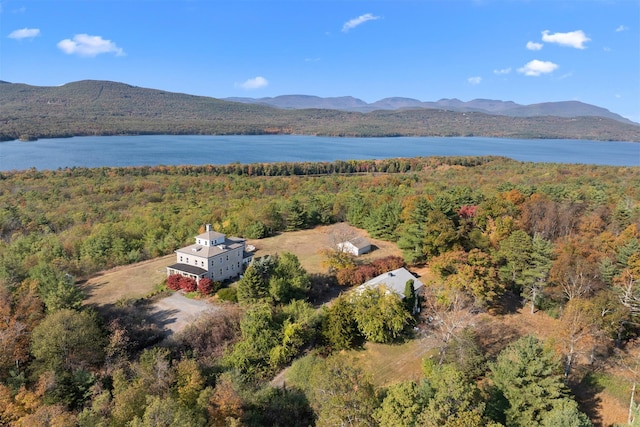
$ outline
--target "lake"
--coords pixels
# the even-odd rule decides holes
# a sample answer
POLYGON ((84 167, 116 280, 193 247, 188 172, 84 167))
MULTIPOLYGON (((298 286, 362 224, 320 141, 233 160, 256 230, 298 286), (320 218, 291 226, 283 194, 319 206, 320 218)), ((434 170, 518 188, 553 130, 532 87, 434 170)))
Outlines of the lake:
POLYGON ((474 137, 467 138, 449 137, 345 138, 287 135, 251 136, 238 136, 147 135, 143 136, 104 136, 45 139, 29 142, 14 141, 0 142, 0 171, 29 169, 33 167, 39 170, 51 170, 67 167, 138 166, 144 165, 227 164, 236 162, 245 163, 317 161, 376 159, 400 157, 497 155, 528 162, 574 163, 623 166, 640 166, 640 143, 573 140, 529 140, 474 137))

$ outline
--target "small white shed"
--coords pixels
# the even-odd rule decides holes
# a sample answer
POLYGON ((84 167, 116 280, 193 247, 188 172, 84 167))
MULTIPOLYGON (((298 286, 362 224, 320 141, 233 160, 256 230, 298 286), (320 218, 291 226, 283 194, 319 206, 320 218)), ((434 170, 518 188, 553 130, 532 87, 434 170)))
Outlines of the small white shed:
POLYGON ((338 247, 341 251, 353 254, 353 255, 357 256, 365 254, 371 252, 371 244, 366 238, 362 237, 358 237, 344 242, 338 243, 338 247))

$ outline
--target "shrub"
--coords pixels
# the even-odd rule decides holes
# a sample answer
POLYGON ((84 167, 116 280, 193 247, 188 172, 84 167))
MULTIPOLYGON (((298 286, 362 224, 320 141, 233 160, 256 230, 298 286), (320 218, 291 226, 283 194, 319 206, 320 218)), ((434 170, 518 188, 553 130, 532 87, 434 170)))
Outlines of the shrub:
POLYGON ((196 280, 188 277, 182 277, 180 280, 180 289, 181 289, 185 292, 192 292, 196 291, 197 287, 197 283, 196 280))
POLYGON ((180 290, 181 288, 181 282, 182 276, 178 274, 175 274, 168 276, 166 283, 168 288, 174 291, 180 290))
POLYGON ((219 290, 218 289, 217 295, 220 300, 232 302, 237 303, 238 299, 237 298, 237 293, 236 288, 223 288, 219 290))
POLYGON ((404 261, 401 257, 395 256, 389 256, 382 258, 378 259, 372 262, 372 266, 375 268, 376 272, 372 277, 400 268, 404 266, 404 261))
POLYGON ((219 282, 215 282, 208 278, 203 278, 198 282, 197 287, 198 292, 203 296, 213 294, 220 286, 219 282))

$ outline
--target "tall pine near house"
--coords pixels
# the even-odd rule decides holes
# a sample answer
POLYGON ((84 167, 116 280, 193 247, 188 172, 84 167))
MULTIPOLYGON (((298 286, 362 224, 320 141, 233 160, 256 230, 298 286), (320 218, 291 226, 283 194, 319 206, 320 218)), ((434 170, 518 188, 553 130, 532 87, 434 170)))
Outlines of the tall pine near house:
POLYGON ((405 284, 404 297, 403 301, 406 308, 409 313, 414 314, 417 312, 417 297, 415 292, 414 283, 413 279, 409 279, 405 284))

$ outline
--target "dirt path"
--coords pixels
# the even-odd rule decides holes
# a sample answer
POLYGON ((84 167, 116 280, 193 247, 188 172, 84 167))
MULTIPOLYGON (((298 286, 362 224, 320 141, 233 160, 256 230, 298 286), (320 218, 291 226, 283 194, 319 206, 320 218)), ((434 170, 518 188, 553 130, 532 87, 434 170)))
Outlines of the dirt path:
POLYGON ((220 308, 203 300, 198 300, 187 298, 178 291, 169 296, 161 299, 155 302, 150 311, 150 320, 158 324, 158 326, 167 331, 167 335, 175 334, 194 321, 205 312, 213 312, 221 309, 220 308))

